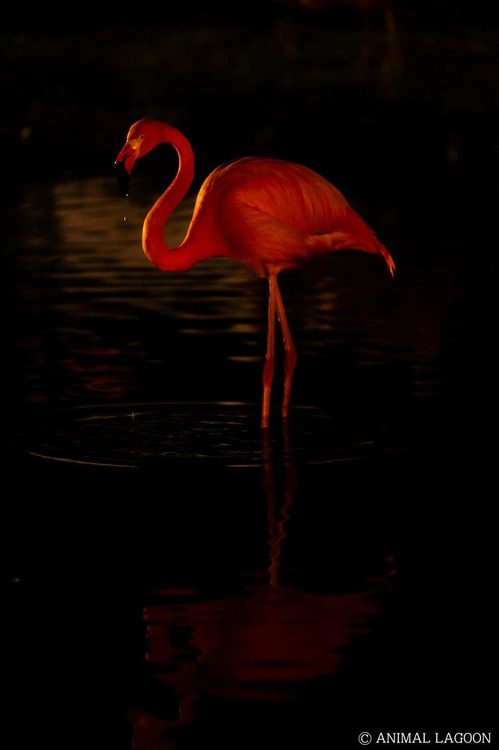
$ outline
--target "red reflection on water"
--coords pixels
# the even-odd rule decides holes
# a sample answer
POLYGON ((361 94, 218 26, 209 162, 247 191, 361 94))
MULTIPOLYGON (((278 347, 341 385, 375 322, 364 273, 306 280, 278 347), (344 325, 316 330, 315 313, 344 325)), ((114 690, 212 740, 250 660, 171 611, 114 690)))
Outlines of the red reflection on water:
POLYGON ((147 635, 147 660, 154 669, 154 678, 168 685, 176 693, 178 704, 177 715, 167 720, 138 710, 130 714, 134 724, 133 750, 165 749, 173 746, 170 731, 193 722, 196 702, 205 696, 272 702, 293 699, 302 682, 337 672, 341 667, 346 647, 356 635, 366 631, 366 620, 380 609, 367 592, 327 595, 263 585, 249 588, 243 596, 234 599, 182 602, 173 590, 168 593, 172 602, 146 609, 147 635), (179 646, 175 639, 179 632, 189 635, 187 642, 179 646))
POLYGON ((148 647, 147 659, 150 663, 169 668, 157 673, 158 678, 171 683, 176 688, 186 679, 185 669, 173 676, 169 669, 185 650, 173 645, 170 636, 172 628, 188 628, 191 633, 189 645, 195 655, 192 663, 203 667, 203 675, 197 674, 196 679, 207 691, 250 698, 256 691, 266 698, 280 698, 284 696, 279 683, 310 679, 336 672, 342 662, 341 648, 347 644, 367 615, 375 613, 378 608, 365 592, 347 594, 325 595, 264 585, 248 588, 244 598, 169 604, 148 608, 146 612, 148 647))
POLYGON ((147 637, 146 657, 154 680, 168 688, 168 695, 176 695, 176 709, 166 718, 136 710, 130 714, 135 727, 132 750, 150 750, 176 747, 173 738, 176 732, 194 721, 196 703, 206 697, 250 701, 281 702, 295 698, 304 682, 338 672, 344 659, 347 647, 356 635, 368 632, 368 619, 381 609, 368 590, 348 593, 320 593, 294 589, 279 585, 281 553, 297 483, 288 435, 284 435, 284 483, 280 508, 275 496, 274 463, 269 437, 266 433, 263 438, 263 488, 267 500, 270 560, 267 582, 247 587, 245 591, 234 596, 203 601, 195 591, 180 589, 162 590, 162 603, 144 609, 147 637))

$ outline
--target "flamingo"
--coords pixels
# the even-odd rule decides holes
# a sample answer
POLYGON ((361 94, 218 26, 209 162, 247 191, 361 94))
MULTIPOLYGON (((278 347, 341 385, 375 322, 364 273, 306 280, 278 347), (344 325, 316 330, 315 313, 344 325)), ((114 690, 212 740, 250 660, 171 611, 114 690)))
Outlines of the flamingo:
POLYGON ((196 199, 193 215, 185 238, 177 248, 169 248, 164 239, 165 225, 173 210, 186 195, 194 177, 194 155, 188 139, 174 126, 152 119, 142 119, 131 125, 125 144, 116 158, 115 167, 120 189, 127 195, 129 178, 135 161, 163 143, 172 145, 178 153, 179 165, 175 178, 149 211, 143 223, 142 246, 146 257, 161 271, 185 271, 204 259, 215 257, 229 257, 248 266, 259 276, 267 279, 269 287, 267 344, 263 375, 261 427, 268 428, 272 385, 274 373, 275 319, 279 320, 284 342, 284 385, 282 405, 282 419, 288 418, 293 376, 297 360, 297 355, 278 284, 278 275, 283 271, 296 268, 317 256, 342 250, 354 249, 382 257, 393 276, 396 267, 392 257, 363 219, 352 209, 340 191, 324 178, 305 166, 271 158, 247 157, 219 166, 205 179, 196 199))

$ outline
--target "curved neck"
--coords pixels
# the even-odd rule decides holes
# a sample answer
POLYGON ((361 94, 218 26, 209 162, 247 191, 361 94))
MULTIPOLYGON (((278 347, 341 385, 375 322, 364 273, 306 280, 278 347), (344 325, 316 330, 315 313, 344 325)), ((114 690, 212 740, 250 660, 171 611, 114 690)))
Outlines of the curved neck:
POLYGON ((185 196, 192 182, 194 174, 194 155, 188 139, 178 130, 165 124, 163 137, 161 142, 170 144, 176 149, 179 159, 179 167, 174 180, 153 206, 144 221, 142 239, 143 251, 150 261, 161 270, 168 271, 180 271, 185 270, 204 257, 185 239, 178 248, 174 249, 169 247, 165 241, 164 234, 165 225, 172 212, 185 196))

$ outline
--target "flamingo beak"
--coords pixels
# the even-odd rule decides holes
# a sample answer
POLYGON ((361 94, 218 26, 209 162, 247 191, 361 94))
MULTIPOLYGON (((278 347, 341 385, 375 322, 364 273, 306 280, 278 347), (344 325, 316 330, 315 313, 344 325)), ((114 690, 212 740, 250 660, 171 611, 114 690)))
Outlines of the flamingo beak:
POLYGON ((139 155, 139 146, 136 140, 128 140, 117 156, 114 166, 116 176, 119 190, 122 195, 128 196, 130 177, 133 166, 139 155))

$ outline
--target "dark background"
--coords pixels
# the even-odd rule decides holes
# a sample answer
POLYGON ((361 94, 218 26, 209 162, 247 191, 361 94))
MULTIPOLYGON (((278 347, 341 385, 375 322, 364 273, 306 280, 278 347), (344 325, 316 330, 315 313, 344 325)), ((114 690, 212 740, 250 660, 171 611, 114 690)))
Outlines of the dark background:
MULTIPOLYGON (((248 556, 256 527, 244 527, 258 482, 231 476, 211 465, 194 478, 183 457, 171 466, 154 465, 138 477, 34 462, 25 452, 42 436, 49 442, 67 409, 147 401, 236 399, 258 402, 260 363, 226 363, 228 350, 248 354, 244 335, 210 334, 210 319, 194 342, 179 333, 182 308, 209 312, 213 286, 200 303, 181 285, 173 289, 181 312, 143 311, 123 325, 116 305, 114 319, 99 300, 80 292, 82 309, 98 308, 91 332, 119 353, 102 365, 111 387, 99 393, 69 360, 82 341, 77 317, 54 314, 59 299, 78 292, 78 278, 54 282, 65 249, 54 231, 52 188, 108 175, 131 122, 147 115, 171 122, 190 138, 196 154, 195 190, 215 165, 245 155, 271 155, 307 164, 339 186, 392 252, 399 268, 395 286, 359 259, 334 258, 340 310, 352 299, 367 327, 380 298, 385 336, 370 367, 364 367, 355 338, 364 327, 347 327, 321 349, 321 333, 300 326, 303 307, 314 306, 314 270, 287 276, 282 284, 304 363, 297 376, 295 402, 337 409, 339 400, 355 422, 364 413, 374 423, 396 425, 398 458, 371 462, 364 472, 303 470, 295 535, 326 549, 320 563, 339 587, 355 587, 344 571, 375 567, 378 553, 395 554, 400 569, 395 598, 370 647, 354 648, 340 684, 325 682, 304 695, 297 711, 260 705, 248 711, 235 701, 199 709, 199 731, 181 747, 253 747, 298 738, 314 746, 329 731, 333 747, 357 747, 354 728, 493 729, 497 702, 496 635, 492 622, 497 585, 496 526, 492 519, 497 488, 496 465, 497 234, 499 159, 499 12, 493 4, 438 1, 333 3, 258 2, 197 4, 187 1, 152 12, 144 3, 129 10, 87 4, 65 10, 10 8, 1 32, 2 118, 0 128, 3 265, 5 480, 9 566, 9 722, 19 747, 28 746, 24 733, 70 746, 129 748, 131 728, 126 712, 136 705, 161 714, 143 681, 144 632, 141 611, 153 587, 174 576, 177 585, 194 585, 205 567, 219 588, 224 562, 216 557, 236 524, 242 540, 230 572, 254 565, 248 556), (145 360, 137 369, 127 342, 144 342, 145 360), (317 502, 321 523, 308 521, 304 508, 317 502), (122 388, 115 358, 134 375, 122 388), (210 513, 204 498, 217 491, 221 508, 210 513), (43 253, 35 263, 30 243, 39 236, 43 253), (323 502, 324 487, 342 503, 323 502), (164 486, 175 503, 163 508, 164 486)), ((165 148, 136 165, 133 184, 138 197, 156 195, 176 172, 175 156, 165 148)), ((258 340, 263 347, 265 292, 255 281, 251 291, 257 301, 258 340)), ((287 567, 308 578, 294 552, 287 567)))
POLYGON ((454 226, 459 216, 438 213, 450 202, 439 195, 450 187, 474 201, 486 218, 492 205, 487 200, 497 164, 497 10, 480 3, 441 2, 334 2, 320 11, 291 2, 210 3, 202 10, 192 1, 159 11, 98 9, 90 4, 76 16, 37 9, 21 20, 7 19, 2 41, 2 156, 14 179, 65 177, 84 174, 102 174, 110 149, 120 145, 129 123, 146 115, 167 119, 188 133, 198 155, 199 181, 213 165, 246 154, 270 154, 305 162, 341 182, 345 189, 371 192, 379 184, 411 214, 418 243, 428 230, 454 226), (385 16, 388 8, 393 14, 393 27, 385 16))
MULTIPOLYGON (((462 258, 459 327, 473 353, 487 360, 489 335, 494 328, 488 303, 494 291, 498 158, 498 12, 491 4, 455 2, 366 2, 321 2, 183 3, 158 10, 102 8, 90 3, 76 10, 32 9, 27 15, 11 7, 2 32, 1 61, 3 118, 0 126, 3 205, 12 238, 25 219, 14 214, 24 187, 85 176, 106 175, 132 121, 148 115, 169 121, 185 132, 193 144, 197 162, 194 190, 215 165, 243 155, 264 154, 308 164, 337 185, 395 253, 401 274, 404 270, 404 252, 427 256, 430 274, 432 253, 462 258)), ((136 166, 136 181, 155 193, 176 170, 175 155, 166 149, 136 166)), ((480 381, 494 376, 488 362, 468 373, 480 381)), ((5 273, 6 296, 15 295, 5 273)), ((5 259, 15 268, 15 249, 5 259)))

